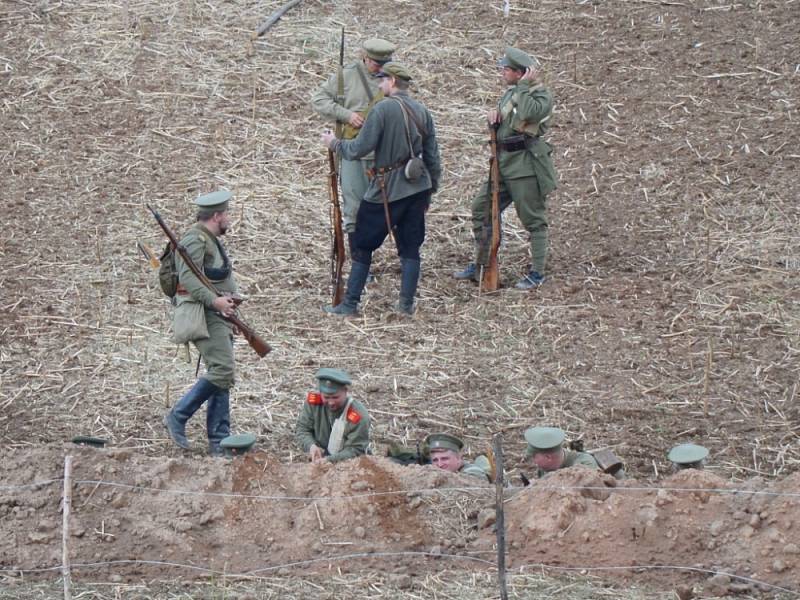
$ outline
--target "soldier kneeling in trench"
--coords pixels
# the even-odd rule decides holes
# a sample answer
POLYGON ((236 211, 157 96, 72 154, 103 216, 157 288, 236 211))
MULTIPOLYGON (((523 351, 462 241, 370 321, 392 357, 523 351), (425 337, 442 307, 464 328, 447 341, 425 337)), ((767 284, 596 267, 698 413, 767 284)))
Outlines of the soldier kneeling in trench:
POLYGON ((473 463, 465 461, 462 455, 463 441, 452 435, 444 433, 437 433, 427 436, 425 444, 429 450, 430 462, 437 468, 456 473, 462 473, 488 481, 490 473, 490 463, 486 456, 478 456, 473 463))
POLYGON ((318 391, 308 392, 296 424, 295 439, 312 462, 323 461, 337 462, 366 454, 369 445, 370 417, 364 405, 351 397, 349 393, 352 380, 346 372, 338 369, 322 368, 315 374, 318 381, 318 391))
MULTIPOLYGON (((564 448, 565 434, 562 429, 551 427, 532 427, 525 431, 524 437, 528 445, 525 456, 526 462, 532 463, 535 468, 533 478, 542 478, 557 470, 575 466, 582 466, 601 471, 611 475, 618 479, 624 479, 626 475, 621 461, 610 451, 600 451, 592 454, 582 451, 582 444, 578 445, 578 449, 573 449, 574 443, 569 450, 564 448)), ((523 475, 523 480, 527 486, 528 478, 523 475)))

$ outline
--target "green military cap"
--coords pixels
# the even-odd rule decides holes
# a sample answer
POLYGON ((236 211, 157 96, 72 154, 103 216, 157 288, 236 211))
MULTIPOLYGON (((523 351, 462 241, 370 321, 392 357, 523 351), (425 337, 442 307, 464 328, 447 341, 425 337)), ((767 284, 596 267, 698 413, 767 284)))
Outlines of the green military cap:
POLYGON ((224 212, 228 207, 228 203, 232 196, 231 192, 227 190, 218 190, 218 191, 203 195, 202 195, 195 199, 194 203, 203 210, 217 212, 224 212))
POLYGON ((678 465, 689 465, 700 462, 708 456, 709 450, 702 446, 690 443, 676 445, 668 452, 668 459, 672 462, 678 465))
POLYGON ((386 63, 390 61, 396 49, 395 45, 385 40, 377 38, 371 38, 364 41, 362 46, 368 57, 378 63, 386 63))
POLYGON ((250 433, 231 435, 222 439, 220 442, 220 447, 224 449, 226 456, 230 456, 243 454, 252 448, 256 441, 256 436, 250 433))
POLYGON ((444 433, 436 433, 428 436, 424 442, 428 447, 430 452, 437 450, 450 450, 458 453, 463 447, 463 442, 458 437, 444 433))
POLYGON ((106 439, 89 436, 74 436, 71 441, 76 444, 82 445, 86 445, 94 447, 103 447, 107 443, 106 439))
POLYGON ((565 433, 561 429, 553 427, 531 427, 525 431, 524 436, 525 439, 532 450, 546 451, 559 448, 565 439, 565 433))
POLYGON ((317 371, 316 376, 318 383, 319 391, 326 394, 335 394, 344 387, 350 385, 352 381, 349 375, 344 370, 329 368, 322 368, 317 371))
POLYGON ((513 69, 523 71, 527 68, 536 65, 537 61, 525 52, 513 47, 507 47, 504 55, 499 64, 504 67, 509 67, 513 69))
POLYGON ((391 76, 406 81, 411 81, 412 77, 406 67, 399 63, 395 62, 390 62, 383 65, 380 72, 376 75, 379 77, 387 77, 391 76))

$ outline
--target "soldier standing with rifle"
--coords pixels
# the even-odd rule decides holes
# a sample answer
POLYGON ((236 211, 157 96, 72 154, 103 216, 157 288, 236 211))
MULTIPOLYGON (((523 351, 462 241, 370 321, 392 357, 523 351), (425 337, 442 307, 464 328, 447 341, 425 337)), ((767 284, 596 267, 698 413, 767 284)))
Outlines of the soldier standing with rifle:
MULTIPOLYGON (((358 136, 370 110, 384 96, 379 88, 378 74, 384 64, 390 61, 396 47, 388 41, 376 38, 366 40, 363 44, 363 54, 361 60, 343 66, 344 31, 340 48, 340 65, 337 73, 332 76, 312 95, 311 104, 317 114, 336 122, 337 138, 351 140, 358 136)), ((344 227, 350 240, 350 247, 352 252, 352 235, 354 231, 358 209, 369 185, 367 169, 371 168, 374 154, 370 153, 360 158, 351 160, 343 158, 340 163, 344 227)))
MULTIPOLYGON (((228 210, 231 192, 224 190, 197 197, 194 203, 199 207, 196 224, 181 239, 180 244, 194 263, 220 294, 213 293, 179 254, 175 258, 179 283, 175 296, 174 334, 176 342, 194 342, 208 370, 164 417, 163 421, 173 441, 182 448, 189 449, 189 443, 185 434, 186 423, 203 404, 207 403, 206 413, 209 454, 216 456, 223 454, 219 442, 230 434, 229 390, 234 383, 233 326, 229 319, 236 319, 235 315, 237 287, 231 263, 219 238, 226 233, 230 225, 228 210)), ((265 346, 264 353, 270 350, 265 346)))
MULTIPOLYGON (((508 47, 500 63, 504 83, 509 86, 499 102, 498 107, 488 113, 489 126, 497 126, 500 213, 513 202, 519 218, 530 236, 532 263, 530 270, 515 286, 519 289, 531 289, 539 286, 544 280, 548 241, 548 224, 546 216, 546 197, 556 186, 556 175, 551 158, 551 147, 544 141, 553 107, 553 100, 550 91, 537 82, 537 61, 519 49, 508 47)), ((455 279, 479 280, 481 269, 489 263, 489 244, 492 230, 491 203, 491 191, 487 181, 472 201, 472 219, 476 248, 475 262, 468 264, 465 269, 454 274, 455 279)))
POLYGON ((425 216, 433 193, 437 191, 441 174, 440 158, 433 120, 427 108, 409 95, 411 75, 403 65, 392 62, 385 64, 381 72, 381 89, 386 97, 372 109, 360 135, 354 140, 339 140, 329 131, 322 135, 323 144, 346 159, 356 160, 374 151, 375 165, 370 174, 370 185, 358 210, 352 248, 352 263, 344 300, 338 306, 325 306, 324 311, 338 315, 355 315, 368 274, 373 252, 380 247, 388 235, 394 239, 401 264, 401 282, 397 312, 410 316, 414 311, 414 303, 420 272, 420 249, 425 237, 425 216))

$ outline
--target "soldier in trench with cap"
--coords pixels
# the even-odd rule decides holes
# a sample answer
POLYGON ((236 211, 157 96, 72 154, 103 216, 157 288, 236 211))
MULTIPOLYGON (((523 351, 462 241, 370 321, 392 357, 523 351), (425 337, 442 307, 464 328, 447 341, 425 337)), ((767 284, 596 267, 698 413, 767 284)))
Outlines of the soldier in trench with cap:
POLYGON ((295 440, 312 462, 323 461, 338 462, 366 454, 370 439, 370 417, 364 405, 350 396, 351 377, 344 371, 332 368, 321 368, 317 372, 318 391, 309 392, 303 405, 296 424, 295 440))
MULTIPOLYGON (((499 180, 499 208, 501 214, 512 202, 522 224, 529 234, 532 263, 527 274, 516 283, 516 288, 526 290, 534 289, 543 283, 548 250, 548 222, 546 214, 546 198, 556 187, 556 174, 551 157, 552 149, 545 140, 553 107, 553 95, 539 80, 538 61, 518 48, 508 47, 500 62, 502 80, 509 87, 501 98, 497 107, 489 112, 487 117, 490 127, 497 127, 499 180)), ((455 279, 479 281, 482 267, 488 263, 492 229, 491 184, 487 179, 472 202, 472 225, 476 248, 474 262, 470 262, 465 269, 454 274, 455 279)))
POLYGON ((233 327, 219 315, 232 316, 236 308, 235 297, 238 290, 231 263, 219 238, 227 233, 230 223, 228 210, 232 194, 225 189, 197 197, 194 203, 198 208, 196 223, 186 232, 180 242, 186 249, 192 260, 223 295, 217 296, 201 283, 179 255, 175 257, 178 274, 178 288, 174 298, 175 306, 173 324, 175 340, 181 343, 191 341, 198 349, 206 368, 206 373, 186 392, 162 419, 172 440, 184 450, 190 447, 185 431, 186 423, 205 403, 209 455, 222 456, 220 441, 230 435, 230 390, 234 383, 233 327))
POLYGON ((525 456, 526 461, 531 462, 535 468, 533 475, 536 478, 542 478, 558 470, 575 466, 582 466, 607 473, 618 479, 625 479, 626 475, 621 462, 609 452, 611 459, 606 461, 601 465, 592 453, 564 449, 565 433, 560 428, 552 427, 531 427, 525 431, 524 435, 527 445, 525 456))
POLYGON ((489 476, 490 466, 487 458, 481 455, 476 458, 474 463, 466 462, 462 455, 463 441, 457 437, 446 433, 437 433, 429 435, 424 442, 429 451, 431 464, 437 468, 454 473, 461 473, 482 479, 487 482, 489 476))
MULTIPOLYGON (((333 74, 313 95, 311 101, 312 108, 321 116, 342 125, 342 139, 349 140, 358 136, 372 107, 384 97, 379 87, 380 80, 378 76, 384 64, 390 61, 396 49, 395 45, 383 39, 372 38, 364 41, 362 45, 362 55, 360 59, 345 66, 341 69, 343 94, 339 96, 339 72, 333 74)), ((374 154, 371 152, 358 159, 341 158, 340 166, 341 184, 343 200, 342 212, 344 228, 348 235, 351 250, 358 208, 369 186, 367 171, 373 166, 374 154)))
POLYGON ((693 443, 685 443, 673 447, 668 454, 668 458, 673 464, 673 470, 678 471, 689 469, 695 469, 700 470, 704 469, 709 452, 707 448, 693 443))

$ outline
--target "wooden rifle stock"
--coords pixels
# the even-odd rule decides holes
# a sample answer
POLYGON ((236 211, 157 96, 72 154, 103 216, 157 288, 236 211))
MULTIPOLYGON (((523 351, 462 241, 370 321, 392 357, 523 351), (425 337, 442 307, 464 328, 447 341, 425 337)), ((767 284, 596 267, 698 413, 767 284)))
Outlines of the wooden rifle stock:
POLYGON ((499 179, 499 171, 497 141, 497 125, 493 123, 490 127, 490 144, 491 148, 490 169, 492 234, 488 264, 484 268, 481 285, 483 290, 491 292, 496 291, 499 287, 499 275, 498 254, 500 243, 499 179))
POLYGON ((343 270, 345 258, 344 234, 342 224, 342 216, 339 199, 338 188, 338 176, 336 158, 332 150, 328 150, 329 170, 329 192, 331 204, 330 216, 333 230, 333 240, 331 252, 331 276, 333 287, 333 294, 332 305, 336 306, 342 302, 344 291, 344 283, 343 270))
MULTIPOLYGON (((194 262, 184 246, 182 246, 174 233, 164 221, 157 211, 147 204, 148 208, 167 237, 174 250, 178 253, 192 272, 205 287, 218 297, 225 295, 217 289, 204 273, 194 262)), ((263 357, 271 351, 271 347, 250 327, 235 315, 229 317, 217 312, 220 318, 234 325, 240 332, 259 357, 263 357)))

